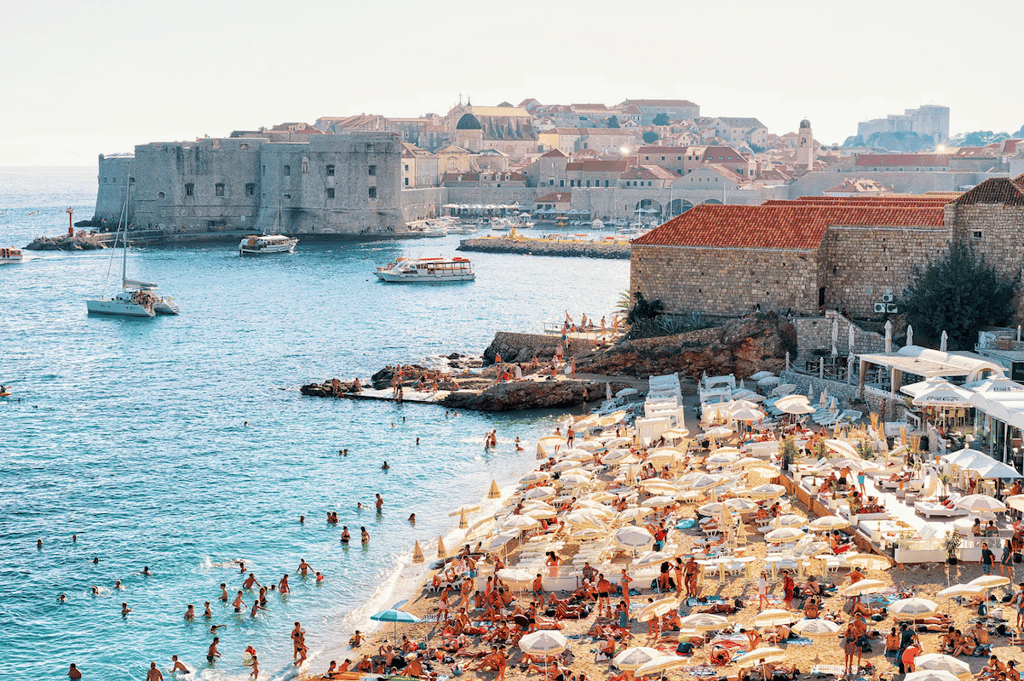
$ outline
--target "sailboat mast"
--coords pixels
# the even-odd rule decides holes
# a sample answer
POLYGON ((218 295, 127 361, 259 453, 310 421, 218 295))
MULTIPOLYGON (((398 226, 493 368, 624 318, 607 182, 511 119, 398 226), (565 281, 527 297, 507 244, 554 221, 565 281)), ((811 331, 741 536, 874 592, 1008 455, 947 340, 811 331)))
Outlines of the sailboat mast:
POLYGON ((128 246, 127 237, 127 209, 130 198, 130 193, 131 185, 129 176, 128 184, 126 188, 126 198, 123 212, 125 225, 125 232, 123 244, 122 277, 122 291, 125 287, 126 273, 127 251, 128 246))

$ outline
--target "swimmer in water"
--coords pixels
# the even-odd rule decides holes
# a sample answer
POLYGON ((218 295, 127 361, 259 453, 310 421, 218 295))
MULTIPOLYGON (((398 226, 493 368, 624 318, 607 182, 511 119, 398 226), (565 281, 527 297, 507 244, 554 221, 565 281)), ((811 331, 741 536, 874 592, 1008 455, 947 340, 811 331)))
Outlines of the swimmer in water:
POLYGON ((211 665, 214 663, 215 659, 220 657, 221 655, 217 648, 217 644, 219 643, 219 637, 214 637, 213 641, 210 645, 208 649, 207 660, 211 665))
POLYGON ((408 519, 408 522, 414 525, 415 525, 416 520, 415 513, 411 513, 408 519))
POLYGON ((383 463, 382 467, 381 465, 381 470, 385 470, 385 471, 390 469, 390 467, 387 462, 386 459, 383 463))
POLYGON ((204 612, 203 617, 208 620, 212 618, 211 602, 207 601, 204 604, 204 612))
POLYGON ((420 439, 418 436, 416 439, 416 446, 419 446, 420 444, 420 439))
POLYGON ((72 542, 75 543, 77 542, 77 534, 73 534, 72 537, 72 542))
POLYGON ((290 589, 288 583, 288 576, 289 575, 285 574, 280 581, 278 587, 278 591, 282 594, 286 594, 290 592, 290 589))
POLYGON ((93 560, 93 564, 99 564, 100 561, 97 555, 93 560))
POLYGON ((259 678, 259 672, 258 659, 256 655, 252 655, 252 670, 250 674, 250 677, 255 680, 259 678))
POLYGON ((380 494, 375 494, 376 499, 375 503, 377 511, 381 513, 384 502, 380 494))
POLYGON ((343 526, 341 537, 341 543, 348 544, 350 540, 350 534, 347 526, 343 526))
POLYGON ((156 667, 156 662, 151 662, 151 666, 147 673, 146 677, 146 681, 163 681, 163 675, 161 671, 156 667))
POLYGON ((325 579, 324 575, 319 572, 315 572, 316 582, 318 586, 319 586, 321 582, 325 579))
POLYGON ((362 510, 363 507, 362 506, 361 502, 357 502, 357 510, 362 510))
POLYGON ((126 602, 122 602, 122 609, 121 613, 123 617, 128 615, 132 610, 128 606, 126 602))
POLYGON ((304 559, 300 559, 300 563, 296 571, 301 573, 303 577, 307 576, 308 570, 312 569, 312 566, 306 562, 304 559))
POLYGON ((42 539, 38 539, 37 542, 37 547, 38 549, 42 549, 43 545, 43 541, 42 539))
POLYGON ((365 527, 361 527, 361 541, 364 545, 368 543, 370 539, 370 536, 365 527))
POLYGON ((95 585, 91 587, 91 593, 94 597, 100 595, 100 590, 98 586, 95 585))
POLYGON ((217 629, 221 628, 225 628, 228 626, 225 624, 215 624, 210 627, 210 633, 216 633, 217 629))
POLYGON ((172 659, 173 665, 169 673, 181 673, 188 674, 192 672, 179 660, 177 655, 172 655, 172 659))
POLYGON ((304 515, 300 515, 300 524, 304 524, 305 518, 305 516, 304 515))
POLYGON ((226 588, 226 583, 220 583, 221 593, 219 600, 226 602, 230 599, 226 588))
POLYGON ((116 580, 114 588, 118 590, 123 590, 124 588, 121 582, 121 580, 116 580))
POLYGON ((250 572, 248 577, 243 583, 243 589, 251 589, 254 585, 261 586, 254 576, 254 573, 250 572))
POLYGON ((245 605, 243 597, 243 591, 239 590, 235 599, 232 603, 235 613, 241 612, 242 607, 245 605))
POLYGON ((195 617, 194 607, 193 604, 188 604, 186 612, 184 615, 184 620, 193 620, 195 617))
POLYGON ((151 576, 152 574, 149 567, 145 565, 141 573, 145 576, 151 576))
POLYGON ((253 602, 250 614, 251 618, 255 619, 261 607, 260 601, 258 599, 253 602))
POLYGON ((67 599, 66 595, 62 593, 62 594, 59 595, 57 599, 59 603, 60 602, 63 603, 67 601, 67 599))

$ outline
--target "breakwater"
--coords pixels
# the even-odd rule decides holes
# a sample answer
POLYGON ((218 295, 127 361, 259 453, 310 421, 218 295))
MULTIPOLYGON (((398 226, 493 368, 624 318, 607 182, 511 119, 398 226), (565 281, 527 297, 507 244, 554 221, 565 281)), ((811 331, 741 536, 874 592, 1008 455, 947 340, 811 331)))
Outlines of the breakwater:
POLYGON ((482 237, 462 240, 457 250, 496 253, 505 253, 550 256, 599 258, 606 259, 630 259, 630 245, 625 242, 602 242, 558 240, 498 237, 482 237))

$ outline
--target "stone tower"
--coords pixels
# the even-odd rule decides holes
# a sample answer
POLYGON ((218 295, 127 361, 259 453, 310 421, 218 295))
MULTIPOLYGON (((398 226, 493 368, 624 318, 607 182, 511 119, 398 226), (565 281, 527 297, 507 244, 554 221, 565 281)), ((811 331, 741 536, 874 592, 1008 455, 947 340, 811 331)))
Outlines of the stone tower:
POLYGON ((805 119, 801 121, 799 128, 796 153, 796 168, 809 171, 813 170, 814 158, 814 142, 812 129, 809 120, 805 119))
POLYGON ((467 111, 459 120, 457 123, 454 136, 454 144, 467 150, 474 153, 480 152, 483 147, 483 131, 481 123, 471 111, 467 111))

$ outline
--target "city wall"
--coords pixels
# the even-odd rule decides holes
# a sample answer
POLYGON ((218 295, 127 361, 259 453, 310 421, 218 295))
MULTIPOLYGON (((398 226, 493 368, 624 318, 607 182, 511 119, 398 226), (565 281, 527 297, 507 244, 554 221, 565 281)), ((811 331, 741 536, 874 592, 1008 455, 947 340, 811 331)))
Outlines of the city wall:
POLYGON ((812 360, 818 356, 815 351, 830 353, 832 348, 832 334, 833 322, 837 323, 837 351, 840 358, 848 357, 850 353, 882 353, 885 347, 884 336, 878 333, 865 330, 834 310, 826 310, 823 317, 800 317, 793 320, 797 336, 798 356, 793 360, 797 366, 804 367, 806 360, 812 360), (852 349, 849 343, 849 330, 852 326, 854 333, 852 349))

